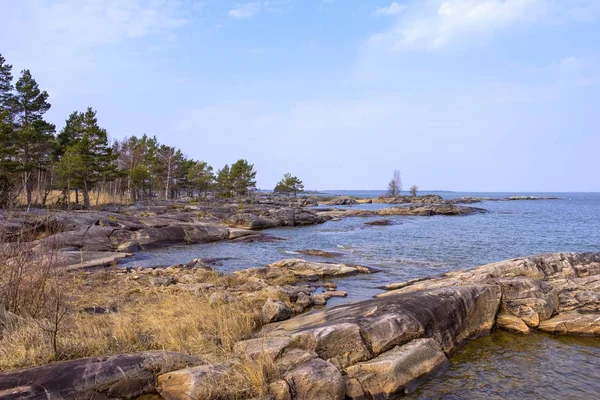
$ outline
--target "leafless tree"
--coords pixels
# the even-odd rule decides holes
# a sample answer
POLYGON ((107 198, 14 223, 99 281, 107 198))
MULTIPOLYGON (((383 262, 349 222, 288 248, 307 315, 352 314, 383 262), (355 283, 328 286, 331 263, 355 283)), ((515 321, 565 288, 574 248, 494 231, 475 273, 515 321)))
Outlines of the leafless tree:
POLYGON ((399 170, 394 170, 393 177, 388 184, 388 195, 394 197, 400 195, 402 188, 402 183, 401 174, 399 170))
POLYGON ((417 195, 418 186, 414 185, 412 187, 411 185, 410 192, 413 197, 414 197, 418 196, 417 195))

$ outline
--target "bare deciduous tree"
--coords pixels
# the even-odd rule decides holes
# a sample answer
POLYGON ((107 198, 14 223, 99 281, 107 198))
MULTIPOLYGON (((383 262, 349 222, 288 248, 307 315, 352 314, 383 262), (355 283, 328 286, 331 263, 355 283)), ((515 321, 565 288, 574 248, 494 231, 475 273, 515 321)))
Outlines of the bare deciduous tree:
POLYGON ((402 185, 401 174, 399 170, 394 170, 393 177, 388 184, 388 195, 394 197, 400 195, 402 189, 402 185))
POLYGON ((418 196, 417 195, 418 186, 417 185, 413 185, 412 187, 411 185, 410 192, 413 197, 414 197, 418 196))

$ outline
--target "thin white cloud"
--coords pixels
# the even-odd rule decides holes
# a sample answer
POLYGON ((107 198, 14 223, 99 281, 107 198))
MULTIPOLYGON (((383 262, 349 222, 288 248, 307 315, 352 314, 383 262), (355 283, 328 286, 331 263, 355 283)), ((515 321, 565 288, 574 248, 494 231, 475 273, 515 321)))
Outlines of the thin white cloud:
POLYGON ((546 0, 449 0, 442 2, 434 2, 435 6, 426 8, 422 13, 401 19, 391 30, 371 36, 369 41, 371 45, 388 47, 396 50, 409 49, 426 49, 433 50, 445 47, 455 41, 467 37, 475 37, 493 32, 519 22, 534 20, 546 11, 546 0))
POLYGON ((248 2, 250 3, 240 4, 236 5, 235 7, 229 10, 228 15, 231 17, 239 19, 249 18, 256 15, 260 12, 262 6, 261 2, 248 2))
POLYGON ((390 5, 382 7, 378 7, 373 13, 374 16, 391 16, 400 14, 401 12, 405 10, 406 6, 398 4, 397 2, 392 2, 390 5))

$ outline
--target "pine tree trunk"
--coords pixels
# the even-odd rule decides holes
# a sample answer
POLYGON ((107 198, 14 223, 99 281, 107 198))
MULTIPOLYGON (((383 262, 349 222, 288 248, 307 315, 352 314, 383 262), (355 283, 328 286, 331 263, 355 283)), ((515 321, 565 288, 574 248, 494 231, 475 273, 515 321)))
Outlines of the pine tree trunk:
POLYGON ((84 209, 88 209, 90 208, 89 189, 88 191, 87 181, 84 180, 83 194, 84 204, 84 209))

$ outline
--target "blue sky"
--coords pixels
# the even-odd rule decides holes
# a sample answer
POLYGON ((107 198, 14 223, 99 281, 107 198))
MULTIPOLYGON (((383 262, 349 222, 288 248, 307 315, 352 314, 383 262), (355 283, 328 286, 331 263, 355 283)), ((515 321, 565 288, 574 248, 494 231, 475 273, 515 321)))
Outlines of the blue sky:
POLYGON ((70 112, 92 106, 113 139, 146 133, 218 168, 241 157, 257 165, 259 188, 272 188, 284 172, 292 172, 311 189, 383 189, 395 169, 401 170, 405 187, 415 184, 424 189, 488 191, 600 191, 600 0, 371 0, 278 0, 241 2, 221 0, 191 1, 143 0, 0 0, 0 51, 17 71, 28 67, 42 88, 49 91, 53 107, 47 116, 60 129, 70 112))

